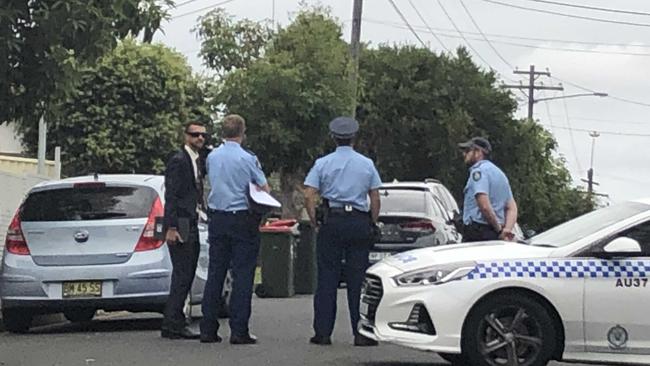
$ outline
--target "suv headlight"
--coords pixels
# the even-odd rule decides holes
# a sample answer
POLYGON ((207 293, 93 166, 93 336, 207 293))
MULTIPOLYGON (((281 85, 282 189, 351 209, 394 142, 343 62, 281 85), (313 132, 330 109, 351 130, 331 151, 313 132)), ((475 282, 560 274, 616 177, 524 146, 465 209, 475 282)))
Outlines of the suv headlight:
POLYGON ((429 267, 409 272, 393 277, 394 282, 399 286, 412 286, 433 285, 440 284, 459 279, 467 275, 476 268, 476 262, 457 262, 459 263, 454 263, 429 267))

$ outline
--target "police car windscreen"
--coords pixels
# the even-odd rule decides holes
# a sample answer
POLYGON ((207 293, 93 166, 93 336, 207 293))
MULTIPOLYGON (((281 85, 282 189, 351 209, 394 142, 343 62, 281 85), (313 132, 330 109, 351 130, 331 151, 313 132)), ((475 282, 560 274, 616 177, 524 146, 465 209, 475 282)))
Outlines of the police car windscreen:
POLYGON ((533 237, 530 242, 531 245, 550 245, 560 247, 571 244, 587 236, 595 233, 619 222, 637 215, 650 209, 650 205, 636 202, 626 202, 596 210, 555 227, 547 231, 533 237))
POLYGON ((73 221, 142 218, 148 216, 157 193, 153 189, 146 187, 91 186, 48 190, 31 193, 24 203, 21 215, 21 221, 73 221))
POLYGON ((409 213, 419 213, 426 214, 426 195, 425 191, 414 190, 380 189, 381 205, 381 213, 398 213, 402 212, 409 213))

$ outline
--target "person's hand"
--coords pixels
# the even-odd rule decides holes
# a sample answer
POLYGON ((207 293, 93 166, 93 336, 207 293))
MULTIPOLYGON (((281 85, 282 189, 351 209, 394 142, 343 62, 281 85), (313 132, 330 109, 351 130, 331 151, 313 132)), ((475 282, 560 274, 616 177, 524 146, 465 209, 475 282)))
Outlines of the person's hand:
POLYGON ((166 234, 166 238, 165 238, 168 245, 174 245, 178 243, 183 243, 182 238, 178 232, 177 229, 171 228, 167 230, 166 234))
POLYGON ((514 238, 515 236, 511 229, 505 228, 503 228, 500 233, 499 238, 500 240, 509 241, 514 241, 514 238))

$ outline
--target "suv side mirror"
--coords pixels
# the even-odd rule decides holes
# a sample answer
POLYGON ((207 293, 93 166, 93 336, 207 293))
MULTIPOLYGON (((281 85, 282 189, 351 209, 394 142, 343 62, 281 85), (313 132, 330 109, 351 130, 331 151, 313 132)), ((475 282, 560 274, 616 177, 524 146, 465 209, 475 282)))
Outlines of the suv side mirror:
POLYGON ((626 237, 620 237, 615 239, 610 242, 603 248, 603 252, 599 253, 604 255, 606 257, 612 257, 619 256, 624 257, 631 254, 639 254, 642 252, 640 244, 637 240, 626 237))

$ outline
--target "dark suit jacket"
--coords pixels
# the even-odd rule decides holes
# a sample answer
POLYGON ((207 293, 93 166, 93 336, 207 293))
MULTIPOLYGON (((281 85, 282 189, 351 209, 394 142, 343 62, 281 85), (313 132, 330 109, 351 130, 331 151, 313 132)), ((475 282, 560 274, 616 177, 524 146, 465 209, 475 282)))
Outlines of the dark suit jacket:
MULTIPOLYGON (((165 230, 170 227, 174 227, 178 228, 178 218, 186 218, 195 221, 199 218, 196 210, 199 199, 203 195, 202 188, 200 190, 195 181, 193 167, 190 156, 184 147, 172 155, 167 164, 165 174, 165 230)), ((199 173, 200 186, 202 186, 204 171, 204 160, 200 157, 197 166, 199 173)))

